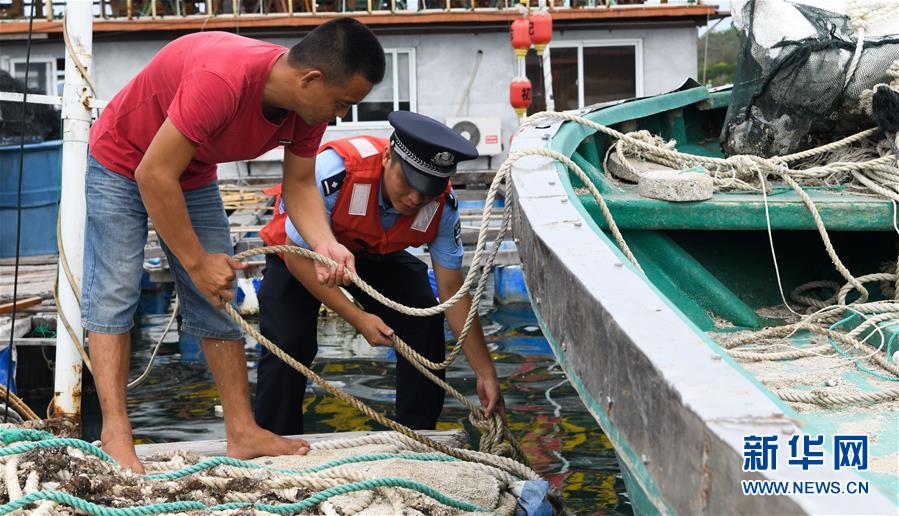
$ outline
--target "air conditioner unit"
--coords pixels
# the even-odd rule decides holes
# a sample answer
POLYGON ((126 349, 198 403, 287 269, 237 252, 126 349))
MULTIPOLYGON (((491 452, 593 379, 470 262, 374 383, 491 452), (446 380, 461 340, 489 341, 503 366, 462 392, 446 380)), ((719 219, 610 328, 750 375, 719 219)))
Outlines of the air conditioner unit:
POLYGON ((460 117, 456 118, 446 118, 446 125, 467 139, 474 145, 475 145, 480 156, 491 156, 501 154, 502 149, 501 119, 497 117, 460 117))

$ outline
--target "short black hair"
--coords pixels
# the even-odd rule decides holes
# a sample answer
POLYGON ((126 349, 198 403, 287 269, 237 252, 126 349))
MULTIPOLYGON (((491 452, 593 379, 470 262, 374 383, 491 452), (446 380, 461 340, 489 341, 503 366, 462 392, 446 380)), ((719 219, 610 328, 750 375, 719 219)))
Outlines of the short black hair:
POLYGON ((369 83, 378 84, 384 79, 386 60, 382 46, 370 29, 356 19, 349 17, 340 17, 322 24, 309 33, 298 43, 291 48, 288 57, 288 63, 295 68, 314 68, 323 72, 325 82, 343 84, 357 74, 361 74, 369 83))

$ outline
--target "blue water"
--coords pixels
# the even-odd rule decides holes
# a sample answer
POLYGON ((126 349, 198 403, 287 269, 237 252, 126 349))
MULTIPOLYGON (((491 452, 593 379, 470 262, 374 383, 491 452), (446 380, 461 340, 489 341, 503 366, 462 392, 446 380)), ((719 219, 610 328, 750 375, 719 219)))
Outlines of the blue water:
MULTIPOLYGON (((586 410, 560 370, 528 306, 497 308, 483 315, 482 320, 505 395, 510 427, 520 440, 534 468, 564 494, 572 510, 579 513, 632 514, 615 455, 607 438, 586 410)), ((188 350, 182 355, 176 331, 168 336, 147 382, 129 394, 129 410, 136 440, 145 443, 224 438, 224 425, 213 409, 218 402, 213 379, 204 364, 188 350)), ((382 412, 392 411, 395 356, 391 348, 371 347, 344 322, 334 317, 320 320, 319 354, 312 369, 382 412)), ((306 432, 314 433, 379 429, 365 416, 312 385, 306 395, 306 432)), ((141 373, 149 357, 150 349, 168 321, 167 315, 143 315, 137 330, 130 377, 141 373)), ((443 429, 464 427, 469 433, 472 447, 477 449, 477 435, 469 425, 465 408, 458 402, 448 397, 438 428, 443 429)), ((465 395, 476 400, 474 379, 463 355, 448 369, 448 380, 465 395)), ((142 305, 144 312, 161 312, 168 300, 146 295, 142 305)), ((258 354, 254 343, 246 344, 253 392, 258 354)))

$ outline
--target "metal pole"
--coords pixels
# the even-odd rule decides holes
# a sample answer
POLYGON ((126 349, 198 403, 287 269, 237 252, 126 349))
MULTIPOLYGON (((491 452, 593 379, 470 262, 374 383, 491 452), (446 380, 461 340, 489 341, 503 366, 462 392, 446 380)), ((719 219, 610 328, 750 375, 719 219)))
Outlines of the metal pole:
MULTIPOLYGON (((88 83, 75 66, 72 55, 67 50, 66 59, 62 114, 63 125, 62 184, 59 210, 61 238, 60 260, 64 255, 80 291, 82 277, 85 206, 84 191, 91 113, 84 100, 92 96, 88 83)), ((83 361, 60 317, 65 317, 77 338, 83 339, 79 302, 60 262, 59 269, 59 299, 57 327, 53 415, 80 418, 83 361)), ((66 3, 66 27, 74 52, 89 74, 92 69, 92 37, 93 3, 83 1, 66 3)))

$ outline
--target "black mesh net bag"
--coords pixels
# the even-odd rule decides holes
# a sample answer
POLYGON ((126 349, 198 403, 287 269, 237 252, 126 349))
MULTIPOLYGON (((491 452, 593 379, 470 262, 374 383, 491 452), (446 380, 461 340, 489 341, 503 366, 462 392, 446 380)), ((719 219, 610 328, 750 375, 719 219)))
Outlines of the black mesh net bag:
MULTIPOLYGON (((0 106, 0 146, 20 144, 24 129, 25 143, 33 143, 60 138, 60 112, 48 105, 29 103, 24 110, 21 101, 1 101, 0 106)), ((22 82, 14 78, 4 71, 0 71, 0 92, 24 93, 25 88, 22 82)))
POLYGON ((735 16, 743 27, 743 40, 734 87, 721 139, 725 154, 750 154, 768 157, 792 153, 836 140, 875 125, 874 120, 864 107, 865 90, 869 90, 867 101, 870 105, 870 90, 875 84, 891 82, 886 70, 899 56, 899 31, 892 30, 899 25, 899 0, 888 2, 832 2, 826 5, 834 11, 800 3, 781 0, 750 0, 740 5, 734 5, 735 16))

